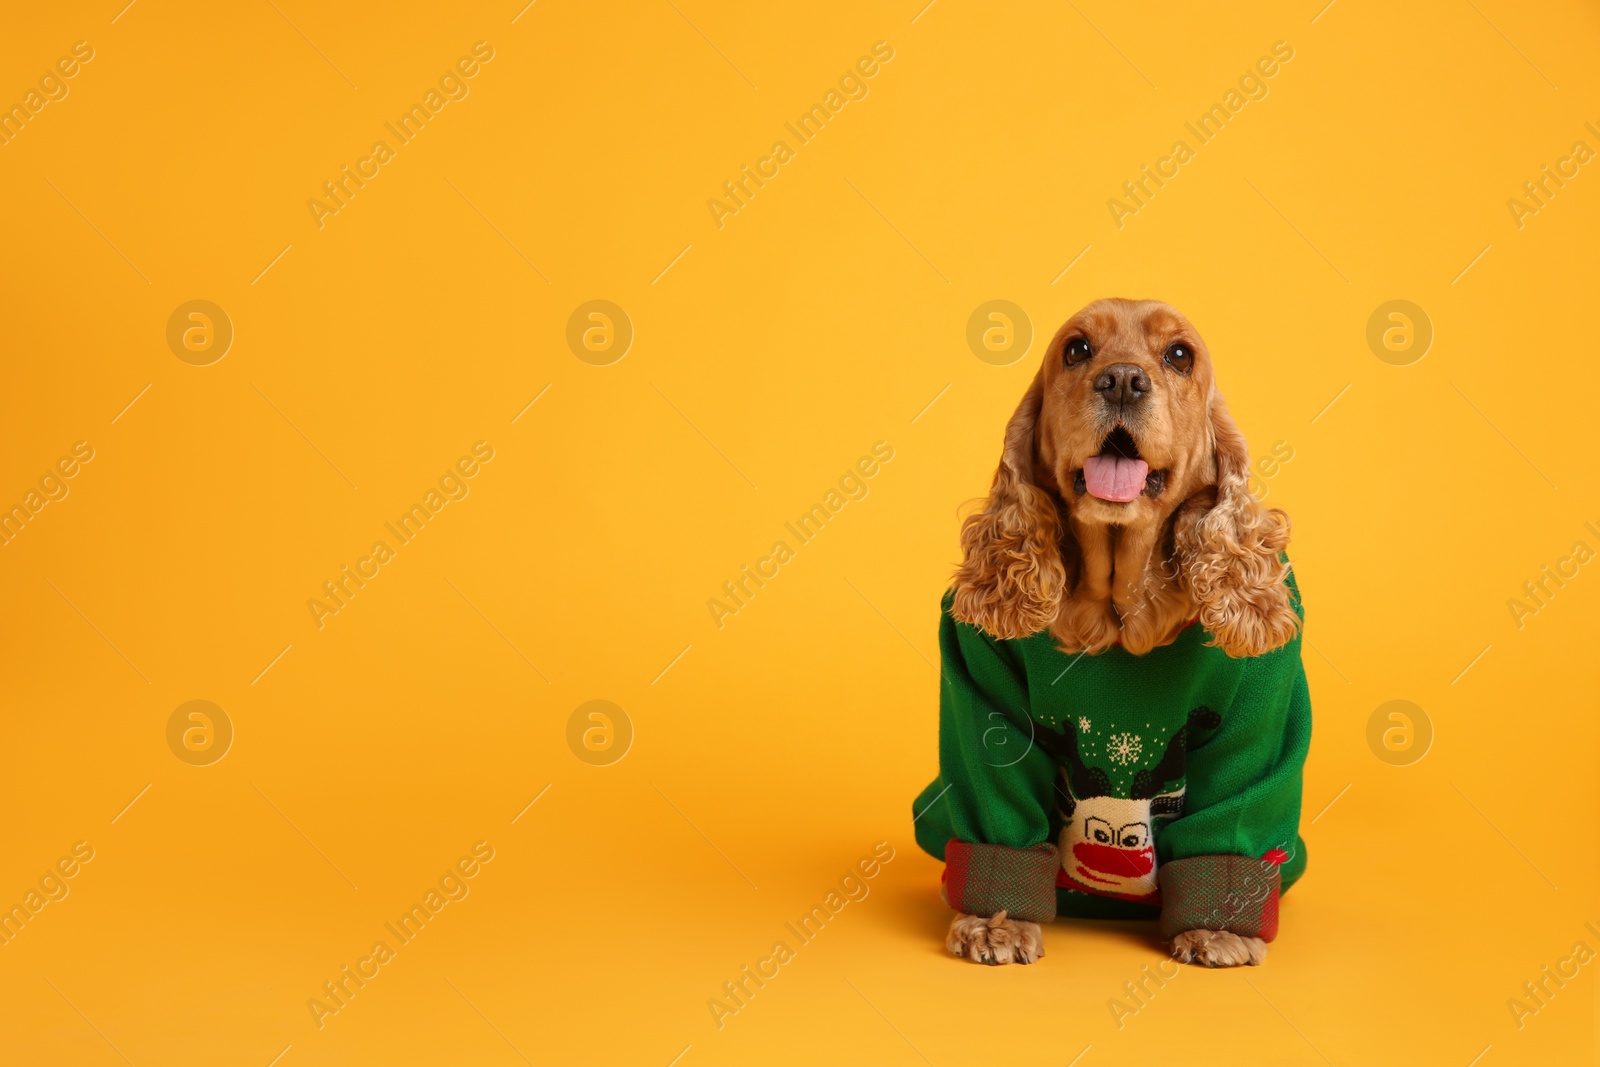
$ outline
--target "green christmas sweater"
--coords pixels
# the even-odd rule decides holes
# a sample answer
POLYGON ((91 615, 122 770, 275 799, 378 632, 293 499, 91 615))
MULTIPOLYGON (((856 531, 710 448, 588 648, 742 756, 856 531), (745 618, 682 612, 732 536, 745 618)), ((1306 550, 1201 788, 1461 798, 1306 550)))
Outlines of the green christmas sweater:
MULTIPOLYGON (((1225 929, 1270 940, 1276 934, 1278 897, 1305 869, 1306 849, 1298 834, 1303 766, 1310 740, 1311 710, 1298 637, 1267 655, 1236 660, 1214 646, 1200 624, 1191 625, 1171 644, 1137 657, 1117 646, 1097 655, 1064 654, 1045 631, 1020 640, 1000 640, 951 617, 952 593, 943 601, 939 774, 912 806, 916 839, 924 850, 945 862, 945 893, 951 906, 964 913, 1049 921, 1057 915, 1112 917, 1159 916, 1164 936, 1195 928, 1225 929)), ((1292 574, 1288 580, 1296 613, 1304 617, 1292 574)))

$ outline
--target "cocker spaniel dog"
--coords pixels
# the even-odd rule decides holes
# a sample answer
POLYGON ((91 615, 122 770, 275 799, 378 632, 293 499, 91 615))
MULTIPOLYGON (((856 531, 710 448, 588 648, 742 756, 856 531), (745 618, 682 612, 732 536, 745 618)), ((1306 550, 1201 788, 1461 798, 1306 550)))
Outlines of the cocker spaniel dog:
POLYGON ((918 844, 945 863, 942 893, 957 913, 946 937, 951 953, 985 963, 1031 963, 1044 954, 1040 925, 1058 917, 1153 918, 1175 958, 1216 966, 1260 963, 1277 930, 1279 894, 1303 873, 1307 856, 1298 832, 1302 770, 1310 739, 1310 703, 1300 655, 1301 606, 1287 560, 1288 516, 1260 504, 1248 489, 1250 453, 1218 390, 1210 352, 1185 316, 1161 302, 1105 299, 1086 306, 1058 330, 1005 432, 1003 452, 987 500, 961 527, 962 562, 943 604, 939 776, 913 804, 918 844))

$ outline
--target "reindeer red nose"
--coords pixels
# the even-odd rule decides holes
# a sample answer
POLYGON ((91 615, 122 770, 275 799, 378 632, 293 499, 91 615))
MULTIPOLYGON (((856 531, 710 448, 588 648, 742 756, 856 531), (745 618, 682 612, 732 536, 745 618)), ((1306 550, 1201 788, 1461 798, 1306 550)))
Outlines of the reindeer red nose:
POLYGON ((1090 870, 1123 878, 1139 878, 1150 874, 1153 868, 1153 848, 1127 849, 1087 842, 1079 842, 1073 845, 1073 853, 1076 860, 1090 870))

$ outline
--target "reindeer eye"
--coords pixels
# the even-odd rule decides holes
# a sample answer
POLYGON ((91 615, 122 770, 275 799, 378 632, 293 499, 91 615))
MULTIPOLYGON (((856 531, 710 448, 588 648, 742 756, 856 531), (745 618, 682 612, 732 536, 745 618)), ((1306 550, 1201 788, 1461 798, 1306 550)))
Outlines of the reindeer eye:
POLYGON ((1192 367, 1193 357, 1192 349, 1186 344, 1182 342, 1172 342, 1166 349, 1163 357, 1166 363, 1181 373, 1187 374, 1192 367))
POLYGON ((1083 337, 1076 337, 1069 340, 1064 347, 1063 354, 1066 365, 1071 366, 1082 362, 1093 355, 1092 345, 1083 337))

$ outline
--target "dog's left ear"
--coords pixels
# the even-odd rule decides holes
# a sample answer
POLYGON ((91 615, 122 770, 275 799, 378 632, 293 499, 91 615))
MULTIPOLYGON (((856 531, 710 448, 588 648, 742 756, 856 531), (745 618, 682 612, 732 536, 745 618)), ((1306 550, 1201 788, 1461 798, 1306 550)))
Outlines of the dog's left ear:
POLYGON ((1220 394, 1213 393, 1209 410, 1210 434, 1216 471, 1214 506, 1202 511, 1188 511, 1175 526, 1175 541, 1185 580, 1198 605, 1201 623, 1228 655, 1239 658, 1263 655, 1292 640, 1300 625, 1285 580, 1289 566, 1279 558, 1288 541, 1290 524, 1285 511, 1265 508, 1248 489, 1250 459, 1246 441, 1229 414, 1220 394))

